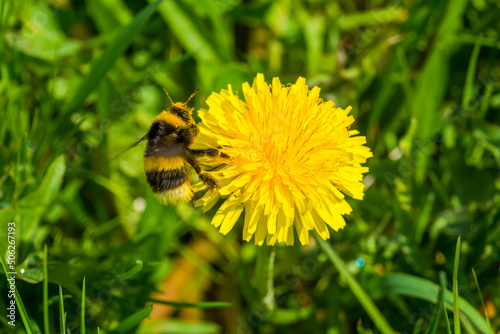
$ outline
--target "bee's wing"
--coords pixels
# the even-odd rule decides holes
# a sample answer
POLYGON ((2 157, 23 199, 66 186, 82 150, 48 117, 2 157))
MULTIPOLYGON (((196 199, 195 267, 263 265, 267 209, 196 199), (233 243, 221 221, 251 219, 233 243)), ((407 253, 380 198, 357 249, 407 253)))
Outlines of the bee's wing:
POLYGON ((122 152, 113 158, 113 160, 116 159, 132 148, 138 145, 142 142, 146 140, 147 140, 148 134, 146 134, 136 142, 130 146, 122 152))

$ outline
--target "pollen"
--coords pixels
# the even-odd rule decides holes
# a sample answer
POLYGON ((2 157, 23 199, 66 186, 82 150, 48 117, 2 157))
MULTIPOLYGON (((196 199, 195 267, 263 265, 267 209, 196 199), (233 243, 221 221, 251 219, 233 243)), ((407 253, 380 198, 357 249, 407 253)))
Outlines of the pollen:
POLYGON ((265 242, 270 246, 280 241, 293 246, 296 233, 302 246, 308 244, 310 231, 315 230, 324 240, 330 237, 328 226, 335 231, 345 227, 344 215, 349 215, 352 209, 345 199, 346 195, 361 200, 364 194, 363 175, 369 168, 361 166, 372 154, 366 143, 366 138, 358 135, 358 131, 349 129, 355 120, 349 113, 352 107, 339 108, 331 101, 322 101, 319 87, 308 88, 305 78, 299 77, 295 84, 284 86, 277 77, 269 85, 262 74, 257 74, 252 86, 247 83, 242 86, 243 98, 234 93, 231 86, 219 93, 212 93, 207 100, 208 109, 202 109, 198 113, 201 119, 199 138, 197 142, 200 148, 217 148, 232 158, 216 170, 216 177, 223 186, 217 192, 209 191, 194 203, 207 211, 222 199, 222 204, 211 222, 223 234, 227 234, 243 215, 243 239, 249 242, 252 238, 258 246, 265 242))

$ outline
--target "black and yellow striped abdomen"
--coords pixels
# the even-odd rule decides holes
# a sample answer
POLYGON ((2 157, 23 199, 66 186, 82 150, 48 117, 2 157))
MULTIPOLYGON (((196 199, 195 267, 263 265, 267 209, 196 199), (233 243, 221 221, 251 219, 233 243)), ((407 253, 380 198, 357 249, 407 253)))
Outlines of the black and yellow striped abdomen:
POLYGON ((187 165, 184 159, 180 156, 166 157, 158 156, 160 157, 144 157, 144 167, 147 180, 155 196, 161 202, 166 205, 170 203, 175 205, 189 201, 193 198, 193 193, 191 187, 190 173, 187 165))

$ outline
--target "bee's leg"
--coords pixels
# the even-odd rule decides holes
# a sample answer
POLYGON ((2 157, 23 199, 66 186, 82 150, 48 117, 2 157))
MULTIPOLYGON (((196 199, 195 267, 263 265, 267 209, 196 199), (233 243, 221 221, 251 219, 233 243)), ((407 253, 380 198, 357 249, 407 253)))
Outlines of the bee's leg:
POLYGON ((195 123, 193 123, 189 125, 189 128, 194 138, 196 138, 199 134, 200 130, 197 124, 195 123))
POLYGON ((232 159, 228 155, 224 153, 219 151, 220 150, 213 148, 209 148, 211 149, 197 150, 190 150, 191 154, 195 156, 196 157, 209 156, 207 157, 226 159, 224 160, 228 160, 232 159))
POLYGON ((215 178, 208 174, 202 171, 200 163, 198 161, 194 155, 189 155, 187 159, 186 159, 189 164, 193 167, 200 178, 209 188, 213 190, 221 187, 219 183, 215 178))

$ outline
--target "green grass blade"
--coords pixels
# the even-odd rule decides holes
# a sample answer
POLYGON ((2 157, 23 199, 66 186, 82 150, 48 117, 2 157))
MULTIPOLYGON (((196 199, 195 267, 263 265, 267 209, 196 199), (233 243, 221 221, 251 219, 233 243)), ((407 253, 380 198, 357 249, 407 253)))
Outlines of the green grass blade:
POLYGON ((115 29, 125 27, 133 18, 133 13, 122 0, 109 0, 105 1, 93 0, 89 0, 87 3, 87 10, 89 14, 93 19, 98 29, 103 32, 112 31, 115 29))
POLYGON ((309 14, 302 2, 296 1, 294 5, 298 22, 302 30, 306 45, 306 50, 308 69, 307 73, 311 76, 315 75, 320 68, 322 52, 323 52, 326 29, 326 25, 325 18, 321 16, 309 14))
MULTIPOLYGON (((3 51, 3 48, 5 39, 4 28, 6 25, 3 20, 4 16, 5 8, 7 5, 7 1, 2 1, 0 4, 0 51, 3 51)), ((3 61, 4 52, 0 52, 0 56, 3 61)))
POLYGON ((44 327, 44 331, 46 334, 50 334, 49 322, 49 318, 48 293, 48 280, 47 259, 47 246, 48 245, 44 244, 44 248, 43 269, 43 311, 44 327))
POLYGON ((137 260, 135 266, 126 272, 115 278, 117 279, 121 281, 121 280, 125 280, 130 278, 136 275, 143 267, 143 263, 141 260, 137 260))
POLYGON ((377 328, 383 333, 394 333, 394 331, 391 327, 388 322, 374 303, 358 282, 349 272, 345 264, 329 244, 315 233, 313 234, 316 240, 329 259, 343 277, 351 290, 361 304, 372 320, 377 328))
POLYGON ((463 93, 462 100, 462 106, 467 109, 468 109, 470 101, 472 97, 473 93, 473 85, 475 73, 481 47, 481 43, 482 38, 477 38, 477 41, 475 45, 469 62, 466 76, 466 80, 463 93))
MULTIPOLYGON (((16 288, 14 295, 17 307, 17 310, 21 316, 21 318, 25 327, 26 331, 27 334, 33 334, 34 330, 29 317, 20 296, 18 291, 16 288)), ((0 249, 0 256, 3 269, 7 279, 10 279, 14 277, 14 281, 16 276, 9 274, 11 272, 8 270, 7 263, 5 259, 3 250, 0 249)))
POLYGON ((453 280, 453 302, 454 324, 454 330, 455 334, 459 334, 461 333, 459 313, 458 282, 458 270, 460 254, 461 236, 457 240, 456 250, 454 263, 453 280))
POLYGON ((164 305, 172 306, 178 308, 216 308, 229 307, 233 305, 232 303, 224 302, 201 302, 193 303, 177 302, 167 301, 155 299, 149 299, 151 302, 164 305))
POLYGON ((485 316, 485 320, 488 327, 489 333, 495 334, 494 333, 491 326, 484 301, 477 278, 474 268, 472 268, 472 272, 473 276, 478 292, 480 300, 485 316))
MULTIPOLYGON (((441 290, 443 291, 447 291, 447 282, 446 273, 443 271, 442 270, 439 274, 439 278, 441 290)), ((447 334, 451 334, 451 328, 447 312, 444 299, 444 293, 443 296, 442 303, 445 317, 447 326, 447 334)))
POLYGON ((81 334, 85 334, 85 276, 83 279, 82 288, 81 307, 81 334))
POLYGON ((433 334, 437 333, 441 312, 444 306, 443 302, 444 290, 441 288, 439 288, 437 303, 435 305, 432 318, 430 324, 426 333, 429 334, 433 334))
MULTIPOLYGON (((26 150, 19 150, 17 154, 17 167, 18 171, 15 175, 15 182, 18 187, 20 185, 26 180, 27 176, 27 172, 21 167, 27 164, 27 154, 26 150)), ((28 142, 27 133, 24 133, 21 139, 21 147, 26 147, 26 146, 28 142)), ((17 190, 16 192, 16 198, 17 196, 17 190)))
POLYGON ((407 14, 407 10, 403 8, 396 6, 389 6, 379 9, 375 9, 367 11, 362 11, 351 14, 351 13, 343 15, 339 18, 337 23, 342 30, 354 30, 360 27, 365 26, 378 26, 380 25, 404 20, 404 19, 407 14))
POLYGON ((59 285, 59 307, 60 327, 60 332, 61 334, 65 334, 66 333, 65 322, 65 318, 64 305, 62 289, 61 285, 59 285))
POLYGON ((59 125, 67 125, 66 121, 71 113, 81 108, 87 96, 97 87, 99 82, 112 67, 117 59, 120 57, 129 45, 134 35, 147 20, 161 2, 163 0, 158 0, 150 4, 139 13, 135 18, 117 37, 108 47, 104 52, 101 57, 92 63, 90 71, 81 82, 76 92, 70 101, 63 110, 65 116, 59 125))
POLYGON ((135 313, 128 317, 120 323, 116 329, 114 329, 111 333, 115 334, 120 333, 129 333, 131 329, 138 325, 142 320, 149 316, 152 311, 152 305, 150 305, 145 308, 135 313))
MULTIPOLYGON (((419 125, 419 129, 422 137, 427 138, 431 136, 436 129, 437 124, 436 120, 436 116, 445 96, 450 72, 449 65, 450 47, 446 44, 450 36, 454 35, 462 22, 462 17, 468 0, 453 0, 448 2, 447 8, 440 22, 439 28, 428 56, 421 70, 416 86, 413 109, 419 125)), ((425 174, 425 168, 419 174, 425 174)))
POLYGON ((231 43, 230 38, 230 34, 227 34, 227 30, 226 26, 224 22, 224 16, 220 9, 219 5, 218 0, 199 1, 197 4, 204 9, 213 26, 213 31, 214 41, 217 42, 217 47, 219 54, 223 55, 225 59, 230 59, 232 56, 231 43))
POLYGON ((421 213, 418 218, 417 221, 415 233, 415 243, 420 246, 424 233, 430 221, 430 217, 435 199, 436 196, 434 192, 429 192, 422 208, 421 213))
MULTIPOLYGON (((438 302, 437 301, 438 290, 439 286, 435 283, 425 279, 411 275, 402 273, 396 273, 392 274, 388 274, 382 278, 384 288, 387 293, 394 293, 416 298, 434 303, 438 302)), ((459 305, 461 313, 482 333, 488 333, 488 329, 485 320, 477 310, 469 303, 461 297, 459 297, 459 305)), ((445 289, 444 294, 445 307, 450 310, 453 310, 453 293, 445 289)))
POLYGON ((3 315, 0 315, 0 319, 1 323, 2 323, 6 326, 9 326, 8 321, 9 323, 9 319, 3 315))
POLYGON ((182 1, 174 0, 170 0, 162 3, 159 9, 161 15, 180 44, 187 50, 192 53, 197 60, 204 61, 211 63, 220 63, 225 57, 221 55, 213 40, 205 27, 201 23, 198 17, 196 17, 182 1))
POLYGON ((424 318, 422 317, 420 317, 417 321, 413 330, 412 334, 420 334, 422 330, 422 327, 424 323, 424 318))
POLYGON ((290 325, 302 321, 306 321, 306 319, 310 318, 312 314, 316 311, 315 305, 305 306, 306 307, 287 309, 275 309, 270 311, 268 315, 266 315, 265 320, 266 323, 278 325, 290 325))

